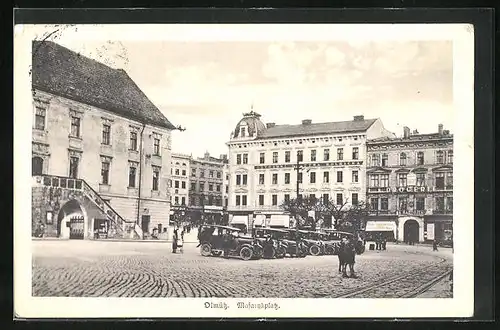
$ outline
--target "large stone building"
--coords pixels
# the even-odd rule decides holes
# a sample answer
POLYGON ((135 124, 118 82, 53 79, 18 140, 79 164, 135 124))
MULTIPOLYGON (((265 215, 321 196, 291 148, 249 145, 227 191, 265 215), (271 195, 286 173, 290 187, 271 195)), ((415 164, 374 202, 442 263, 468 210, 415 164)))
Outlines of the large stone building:
POLYGON ((170 189, 171 201, 172 208, 175 208, 179 206, 187 206, 189 202, 189 187, 190 179, 189 175, 190 171, 190 164, 192 159, 190 155, 176 154, 172 154, 172 158, 171 165, 172 163, 171 174, 172 178, 169 184, 170 189))
POLYGON ((232 133, 230 140, 227 144, 229 148, 229 196, 228 211, 231 224, 249 228, 255 226, 289 227, 290 217, 281 210, 280 205, 286 200, 296 197, 296 181, 300 182, 300 195, 313 195, 318 198, 335 200, 339 205, 346 201, 350 204, 365 200, 366 183, 365 178, 365 140, 394 135, 385 129, 380 119, 366 119, 362 116, 355 116, 352 121, 316 123, 304 119, 300 125, 276 125, 272 123, 264 124, 257 113, 250 111, 241 119, 232 133), (297 174, 296 167, 298 159, 302 170, 297 174))
POLYGON ((366 229, 385 236, 389 239, 396 239, 400 241, 420 241, 444 238, 451 233, 453 215, 453 135, 440 124, 437 133, 429 134, 420 134, 415 130, 411 133, 409 128, 405 126, 403 136, 399 138, 381 138, 369 140, 367 144, 368 163, 367 174, 367 198, 371 208, 371 216, 366 229))
POLYGON ((203 158, 192 158, 190 162, 189 203, 189 210, 191 218, 194 222, 201 221, 219 223, 224 222, 224 196, 226 191, 224 174, 227 163, 227 155, 221 155, 220 158, 212 157, 207 151, 203 158))
POLYGON ((104 237, 124 234, 139 237, 158 226, 167 224, 170 207, 170 198, 167 186, 170 179, 171 150, 171 131, 175 128, 123 70, 109 67, 52 42, 33 42, 32 82, 33 94, 32 164, 33 183, 32 216, 34 233, 43 230, 46 236, 85 238, 97 236, 98 232, 104 237))

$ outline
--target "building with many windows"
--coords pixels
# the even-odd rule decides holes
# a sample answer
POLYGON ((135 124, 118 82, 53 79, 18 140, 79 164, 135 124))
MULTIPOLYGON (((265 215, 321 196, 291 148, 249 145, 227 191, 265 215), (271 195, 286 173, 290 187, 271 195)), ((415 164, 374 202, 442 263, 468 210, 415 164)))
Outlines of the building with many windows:
POLYGON ((453 135, 440 124, 437 133, 427 134, 420 134, 415 130, 411 133, 409 128, 405 126, 403 136, 399 138, 380 138, 367 141, 368 166, 367 171, 367 199, 371 208, 371 215, 370 220, 367 224, 367 231, 377 232, 382 235, 402 241, 420 241, 438 239, 442 239, 451 232, 453 215, 453 135))
POLYGON ((46 236, 78 238, 97 237, 97 232, 105 236, 122 234, 127 230, 140 237, 159 225, 167 223, 170 206, 170 199, 167 186, 170 179, 171 131, 175 128, 123 70, 109 67, 50 41, 34 41, 33 46, 33 119, 32 140, 33 208, 33 231, 43 227, 46 236))
POLYGON ((207 151, 203 158, 191 158, 190 162, 189 191, 189 210, 193 221, 204 221, 218 223, 222 223, 223 219, 224 209, 225 179, 224 174, 227 163, 227 155, 221 155, 220 158, 212 157, 207 151))
POLYGON ((189 187, 190 179, 189 175, 190 171, 191 156, 187 155, 172 153, 171 170, 171 181, 169 182, 171 203, 173 209, 179 206, 187 206, 189 201, 189 187))
POLYGON ((290 217, 281 210, 280 206, 285 200, 296 198, 296 185, 299 181, 299 194, 335 201, 339 204, 353 204, 365 199, 366 184, 365 179, 365 143, 367 139, 394 136, 385 129, 380 119, 366 119, 362 116, 355 116, 353 120, 340 122, 314 123, 310 120, 304 120, 299 125, 277 125, 273 123, 263 124, 258 113, 252 112, 246 114, 236 126, 228 143, 229 151, 229 195, 228 211, 231 224, 249 228, 255 226, 289 227, 290 217), (302 170, 297 173, 296 167, 298 161, 302 170))

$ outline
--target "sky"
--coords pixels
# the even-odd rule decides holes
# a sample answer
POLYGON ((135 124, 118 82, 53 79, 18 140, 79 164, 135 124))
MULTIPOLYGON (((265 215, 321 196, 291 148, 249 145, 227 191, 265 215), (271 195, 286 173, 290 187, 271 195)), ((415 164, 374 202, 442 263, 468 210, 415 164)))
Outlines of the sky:
POLYGON ((386 128, 400 136, 405 125, 422 133, 436 132, 439 123, 451 131, 453 123, 453 45, 451 40, 353 40, 295 41, 291 40, 259 41, 177 41, 81 40, 68 32, 53 36, 53 41, 116 68, 123 68, 142 90, 172 123, 187 128, 183 132, 173 131, 172 151, 200 157, 207 151, 216 156, 227 153, 226 142, 244 112, 248 112, 251 108, 262 115, 261 121, 279 124, 300 124, 302 119, 310 119, 314 122, 351 120, 354 115, 363 115, 367 118, 380 118, 386 128))

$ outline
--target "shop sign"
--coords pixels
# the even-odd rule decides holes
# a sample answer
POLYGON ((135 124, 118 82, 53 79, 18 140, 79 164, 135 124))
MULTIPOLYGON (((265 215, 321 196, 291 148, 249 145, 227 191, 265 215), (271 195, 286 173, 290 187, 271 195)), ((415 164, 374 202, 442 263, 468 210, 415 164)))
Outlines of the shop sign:
POLYGON ((389 221, 367 221, 365 231, 394 231, 396 226, 395 222, 389 221))
POLYGON ((427 226, 427 239, 430 240, 434 240, 435 236, 435 225, 430 223, 428 223, 427 226))
POLYGON ((391 193, 420 193, 433 192, 435 191, 435 187, 420 186, 406 186, 404 187, 386 187, 386 192, 391 193))

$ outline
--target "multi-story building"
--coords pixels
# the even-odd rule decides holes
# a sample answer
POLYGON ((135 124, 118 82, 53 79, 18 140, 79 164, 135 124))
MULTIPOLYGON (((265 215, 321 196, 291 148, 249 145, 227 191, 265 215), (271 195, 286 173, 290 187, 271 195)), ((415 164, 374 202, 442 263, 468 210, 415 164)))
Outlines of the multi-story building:
POLYGON ((168 222, 170 202, 167 186, 170 179, 171 131, 175 128, 122 69, 114 69, 52 42, 42 41, 33 43, 33 74, 32 78, 34 123, 32 133, 33 214, 33 229, 43 227, 47 236, 78 238, 96 237, 98 232, 112 235, 135 232, 139 237, 168 222))
POLYGON ((207 151, 203 158, 192 158, 190 164, 189 210, 193 221, 204 221, 208 222, 221 223, 223 218, 224 175, 223 177, 225 163, 227 165, 227 156, 222 154, 220 158, 212 157, 207 151))
POLYGON ((171 169, 171 181, 169 182, 172 210, 179 206, 187 206, 189 202, 189 189, 190 177, 189 179, 191 156, 189 155, 176 154, 172 154, 171 169))
POLYGON ((371 208, 370 220, 367 224, 367 231, 373 231, 401 241, 419 241, 441 239, 452 231, 453 207, 453 135, 440 124, 437 133, 429 134, 420 134, 415 130, 411 133, 409 127, 404 127, 404 135, 399 138, 381 138, 369 140, 367 144, 368 164, 367 173, 368 177, 367 198, 371 208))
POLYGON ((260 119, 260 115, 252 111, 240 120, 232 134, 230 140, 227 144, 229 148, 229 198, 228 211, 231 224, 246 227, 256 226, 289 227, 290 217, 279 207, 284 201, 296 197, 296 183, 299 182, 299 194, 329 200, 333 199, 338 205, 346 202, 351 205, 365 199, 365 140, 394 135, 385 129, 380 119, 366 119, 362 116, 355 116, 352 121, 316 123, 304 119, 300 125, 276 125, 272 122, 265 125, 260 119), (301 171, 295 171, 297 162, 300 162, 301 171))

